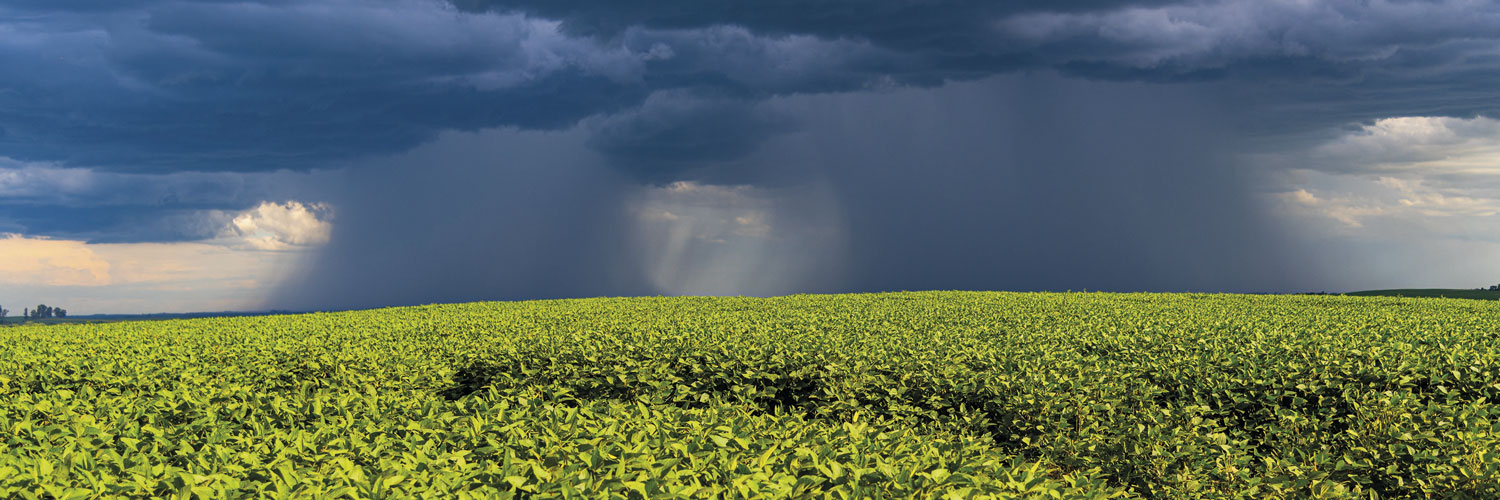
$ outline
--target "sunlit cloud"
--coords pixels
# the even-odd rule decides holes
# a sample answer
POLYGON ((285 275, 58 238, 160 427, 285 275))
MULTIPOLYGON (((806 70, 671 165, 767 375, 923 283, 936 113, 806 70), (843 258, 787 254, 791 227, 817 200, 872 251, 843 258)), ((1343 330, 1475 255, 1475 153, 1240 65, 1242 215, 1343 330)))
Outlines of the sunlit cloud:
POLYGON ((1477 286, 1500 272, 1500 237, 1494 230, 1500 226, 1500 122, 1489 118, 1393 117, 1353 126, 1326 141, 1303 150, 1260 156, 1261 165, 1280 173, 1271 198, 1276 214, 1324 250, 1305 258, 1322 262, 1321 268, 1348 269, 1348 289, 1477 286))
POLYGON ((221 235, 220 240, 233 245, 241 245, 258 250, 292 250, 320 246, 329 241, 332 226, 328 220, 331 216, 331 210, 326 204, 305 204, 293 201, 283 203, 265 202, 234 217, 221 235))
POLYGON ((1500 212, 1500 121, 1488 118, 1414 117, 1394 117, 1365 124, 1311 150, 1277 156, 1275 161, 1295 172, 1296 185, 1276 196, 1295 212, 1335 219, 1348 228, 1365 228, 1372 218, 1400 218, 1419 222, 1438 233, 1453 234, 1460 229, 1453 227, 1455 220, 1493 217, 1500 212))
POLYGON ((805 285, 809 275, 830 270, 832 256, 843 239, 836 211, 829 209, 826 194, 817 190, 771 189, 747 186, 723 186, 684 181, 643 189, 631 204, 637 220, 635 241, 647 278, 660 293, 696 295, 766 295, 790 293, 805 285))
POLYGON ((233 215, 215 238, 196 241, 132 243, 101 243, 14 234, 0 236, 0 254, 6 272, 0 273, 0 303, 16 302, 62 305, 75 314, 158 311, 174 312, 260 309, 267 291, 298 270, 313 250, 329 241, 331 209, 325 205, 292 202, 264 202, 254 208, 233 215))
POLYGON ((1468 118, 1438 117, 1397 117, 1376 120, 1315 149, 1309 156, 1315 168, 1356 173, 1380 172, 1397 174, 1416 173, 1439 176, 1464 176, 1463 181, 1484 180, 1486 185, 1499 187, 1495 181, 1500 179, 1500 120, 1483 117, 1468 118))

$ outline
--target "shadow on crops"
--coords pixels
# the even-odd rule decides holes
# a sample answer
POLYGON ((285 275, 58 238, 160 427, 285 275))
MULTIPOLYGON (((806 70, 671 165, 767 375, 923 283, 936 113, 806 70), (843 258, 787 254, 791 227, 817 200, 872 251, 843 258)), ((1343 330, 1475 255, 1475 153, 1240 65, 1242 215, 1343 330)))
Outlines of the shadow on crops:
POLYGON ((626 368, 619 362, 558 362, 534 365, 516 363, 471 365, 454 373, 451 386, 439 394, 454 401, 494 386, 502 392, 529 385, 546 387, 551 402, 572 406, 603 400, 674 406, 687 409, 704 408, 725 402, 757 409, 766 414, 795 414, 807 419, 843 420, 857 413, 863 418, 897 419, 916 424, 962 425, 972 431, 990 434, 1000 446, 1019 449, 1023 438, 1036 436, 1035 425, 1028 413, 1006 404, 1008 396, 975 390, 956 390, 951 381, 920 379, 887 370, 871 370, 855 375, 833 373, 813 365, 783 365, 746 361, 727 362, 710 358, 686 357, 663 363, 642 362, 626 368))

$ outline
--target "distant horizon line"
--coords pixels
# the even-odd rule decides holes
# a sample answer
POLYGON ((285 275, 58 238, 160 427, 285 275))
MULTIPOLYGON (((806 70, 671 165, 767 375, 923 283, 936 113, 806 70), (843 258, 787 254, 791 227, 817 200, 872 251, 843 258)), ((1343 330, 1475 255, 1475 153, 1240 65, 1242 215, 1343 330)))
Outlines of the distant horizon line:
MULTIPOLYGON (((998 289, 980 290, 949 289, 868 291, 854 292, 806 292, 764 296, 750 295, 662 295, 562 297, 518 299, 483 299, 447 302, 432 302, 417 304, 391 305, 379 305, 360 307, 293 310, 289 309, 198 311, 176 312, 71 314, 64 318, 47 318, 52 319, 107 319, 164 317, 169 319, 210 317, 255 316, 326 313, 405 307, 418 307, 430 305, 457 304, 476 302, 516 302, 602 298, 669 297, 742 297, 771 298, 798 295, 827 295, 949 291, 966 292, 1056 293, 1116 293, 1120 294, 1145 293, 1221 294, 1232 295, 1340 295, 1411 290, 1416 291, 1488 291, 1485 287, 1472 288, 1387 288, 1336 292, 1322 291, 1276 292, 1257 292, 1147 291, 1111 291, 1086 289, 1057 291, 1039 290, 1002 290, 998 289)), ((19 316, 7 316, 6 319, 15 318, 30 319, 19 316)))

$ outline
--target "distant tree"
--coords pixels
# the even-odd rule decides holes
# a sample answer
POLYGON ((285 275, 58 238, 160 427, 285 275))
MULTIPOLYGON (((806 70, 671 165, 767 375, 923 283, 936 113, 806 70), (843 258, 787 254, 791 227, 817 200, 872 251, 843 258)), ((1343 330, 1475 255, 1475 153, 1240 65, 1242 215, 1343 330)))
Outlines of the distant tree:
POLYGON ((0 324, 3 324, 4 320, 4 319, 9 312, 9 310, 5 309, 2 307, 0 307, 0 324))
POLYGON ((52 309, 48 306, 44 304, 40 304, 34 309, 33 314, 34 318, 39 319, 43 319, 52 317, 52 309))
POLYGON ((23 308, 23 321, 30 318, 30 310, 26 308, 23 308))
POLYGON ((54 313, 57 318, 65 318, 67 314, 67 310, 60 308, 54 309, 54 313))

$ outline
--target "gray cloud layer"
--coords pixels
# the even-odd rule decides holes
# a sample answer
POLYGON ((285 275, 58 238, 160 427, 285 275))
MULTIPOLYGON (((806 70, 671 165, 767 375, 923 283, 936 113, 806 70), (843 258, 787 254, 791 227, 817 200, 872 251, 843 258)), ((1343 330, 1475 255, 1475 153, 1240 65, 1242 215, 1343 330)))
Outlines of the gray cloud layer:
MULTIPOLYGON (((403 151, 445 131, 511 126, 533 129, 563 129, 588 116, 635 108, 653 92, 709 92, 718 99, 855 90, 890 85, 931 85, 1028 68, 1050 68, 1090 78, 1163 80, 1222 79, 1337 86, 1349 99, 1307 88, 1284 89, 1290 107, 1315 99, 1330 107, 1381 100, 1383 106, 1452 114, 1493 113, 1495 104, 1484 88, 1500 71, 1493 54, 1500 39, 1500 8, 1493 3, 1456 0, 1436 2, 1267 2, 1246 0, 1182 3, 1158 2, 796 2, 595 2, 457 1, 458 11, 432 1, 324 2, 28 2, 0 8, 0 64, 29 71, 0 74, 0 145, 10 157, 125 170, 252 170, 325 167, 332 161, 403 151)), ((633 147, 603 139, 603 148, 630 156, 662 144, 633 147)), ((637 142, 662 143, 676 138, 648 132, 637 134, 637 142)), ((678 112, 687 123, 712 112, 678 112)), ((732 105, 713 103, 720 113, 732 113, 732 105)), ((611 127, 613 137, 631 136, 611 127)))

